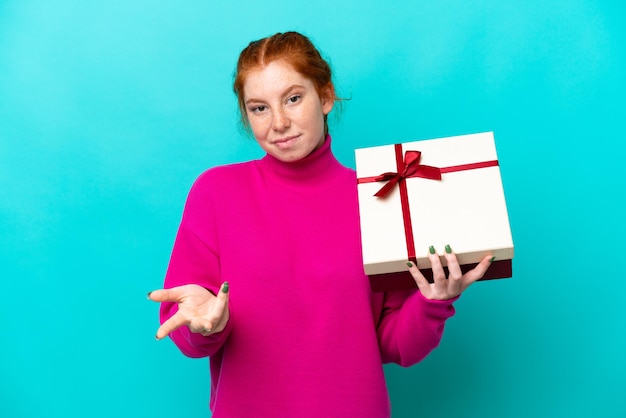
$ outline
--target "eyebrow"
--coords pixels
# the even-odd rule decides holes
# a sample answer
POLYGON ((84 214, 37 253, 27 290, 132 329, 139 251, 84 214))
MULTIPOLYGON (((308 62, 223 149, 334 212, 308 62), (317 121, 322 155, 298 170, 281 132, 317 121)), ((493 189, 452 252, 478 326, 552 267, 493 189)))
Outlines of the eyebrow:
MULTIPOLYGON (((303 86, 298 84, 294 84, 285 89, 281 94, 282 97, 287 96, 292 90, 300 88, 306 88, 303 86)), ((264 102, 264 100, 254 98, 250 98, 245 101, 246 105, 247 104, 255 102, 264 102)))

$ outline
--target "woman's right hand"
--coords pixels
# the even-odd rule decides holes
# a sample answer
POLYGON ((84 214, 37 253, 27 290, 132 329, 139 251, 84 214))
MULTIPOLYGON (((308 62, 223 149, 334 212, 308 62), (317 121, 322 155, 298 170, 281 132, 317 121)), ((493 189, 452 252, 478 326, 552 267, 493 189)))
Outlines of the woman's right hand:
POLYGON ((216 296, 205 288, 194 284, 184 285, 167 289, 161 289, 148 293, 148 299, 157 302, 173 302, 178 304, 178 311, 160 326, 156 335, 156 339, 160 340, 176 329, 184 325, 188 326, 191 332, 198 333, 205 336, 220 332, 224 329, 229 319, 228 294, 229 287, 228 282, 224 282, 216 296))

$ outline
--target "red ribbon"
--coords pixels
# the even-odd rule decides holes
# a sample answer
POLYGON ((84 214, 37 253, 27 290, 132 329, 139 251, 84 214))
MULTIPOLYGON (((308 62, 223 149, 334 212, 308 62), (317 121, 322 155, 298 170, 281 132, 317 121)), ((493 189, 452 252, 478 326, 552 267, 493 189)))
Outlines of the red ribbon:
POLYGON ((411 218, 408 197, 408 192, 405 179, 417 177, 434 180, 442 180, 441 174, 497 166, 499 161, 493 160, 440 168, 436 167, 418 164, 421 158, 421 152, 409 150, 402 157, 402 144, 394 144, 396 160, 397 172, 387 172, 377 176, 367 177, 357 179, 358 184, 384 181, 388 181, 374 196, 381 198, 386 197, 397 183, 399 187, 407 250, 409 260, 416 261, 416 256, 411 218))

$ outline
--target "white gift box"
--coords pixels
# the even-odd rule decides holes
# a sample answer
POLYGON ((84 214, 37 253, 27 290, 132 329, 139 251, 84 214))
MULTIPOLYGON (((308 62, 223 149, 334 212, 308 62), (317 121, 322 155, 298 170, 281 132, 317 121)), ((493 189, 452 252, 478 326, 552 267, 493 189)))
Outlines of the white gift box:
MULTIPOLYGON (((442 256, 446 245, 450 244, 465 272, 490 253, 495 259, 484 278, 512 277, 513 244, 493 134, 493 132, 482 133, 364 148, 355 150, 364 270, 370 276, 373 290, 380 291, 416 286, 407 271, 407 261, 412 260, 427 276, 431 276, 428 250, 431 245, 442 256), (388 195, 382 197, 374 196, 388 182, 388 195), (406 179, 397 174, 407 171, 406 165, 412 159, 406 179)), ((446 265, 444 256, 441 262, 446 265)))

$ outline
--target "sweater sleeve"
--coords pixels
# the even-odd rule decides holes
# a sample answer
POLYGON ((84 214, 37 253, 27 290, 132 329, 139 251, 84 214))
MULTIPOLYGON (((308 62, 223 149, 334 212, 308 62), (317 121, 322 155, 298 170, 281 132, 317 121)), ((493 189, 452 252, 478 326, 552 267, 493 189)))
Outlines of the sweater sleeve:
MULTIPOLYGON (((222 280, 221 276, 215 216, 212 203, 207 192, 208 186, 202 175, 191 189, 185 207, 182 219, 175 241, 165 279, 164 288, 170 288, 187 284, 197 284, 216 294, 220 288, 222 280)), ((231 318, 223 331, 206 337, 196 333, 192 333, 187 326, 183 326, 170 333, 170 337, 184 355, 195 358, 210 356, 216 353, 221 349, 231 330, 232 316, 231 311, 231 318)), ((160 322, 163 323, 177 312, 179 304, 168 302, 163 302, 160 309, 160 322)))
POLYGON ((426 299, 417 289, 413 291, 397 291, 385 293, 383 297, 383 305, 377 327, 377 332, 383 363, 396 363, 404 367, 413 365, 424 359, 431 351, 439 345, 443 333, 445 321, 456 313, 452 304, 459 297, 443 301, 426 299))

